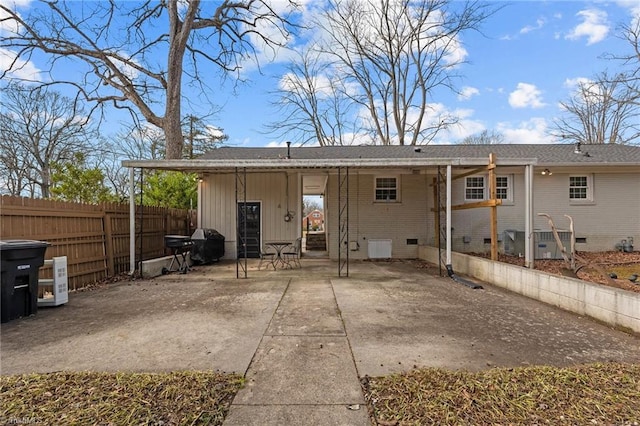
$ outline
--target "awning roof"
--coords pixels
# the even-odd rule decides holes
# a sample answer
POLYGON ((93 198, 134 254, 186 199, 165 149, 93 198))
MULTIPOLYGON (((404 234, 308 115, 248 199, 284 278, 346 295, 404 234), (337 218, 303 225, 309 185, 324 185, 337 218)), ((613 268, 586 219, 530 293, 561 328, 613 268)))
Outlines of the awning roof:
POLYGON ((558 144, 497 144, 493 145, 433 145, 411 146, 384 145, 366 146, 298 147, 250 147, 246 148, 224 147, 209 151, 197 159, 189 160, 127 160, 122 163, 127 167, 198 172, 231 172, 238 168, 245 168, 249 171, 283 170, 294 169, 334 169, 340 167, 346 167, 363 169, 386 168, 422 168, 451 165, 457 167, 469 167, 486 165, 490 154, 495 153, 498 166, 513 166, 536 165, 543 167, 578 166, 618 167, 623 166, 640 166, 640 146, 608 144, 590 145, 558 144))

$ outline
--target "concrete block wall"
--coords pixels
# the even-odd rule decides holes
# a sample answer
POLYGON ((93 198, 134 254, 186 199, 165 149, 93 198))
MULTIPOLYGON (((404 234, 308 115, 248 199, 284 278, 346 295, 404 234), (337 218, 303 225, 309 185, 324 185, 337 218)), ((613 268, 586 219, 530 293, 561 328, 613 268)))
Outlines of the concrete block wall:
MULTIPOLYGON (((577 279, 550 274, 517 266, 454 252, 452 256, 452 264, 454 272, 486 282, 563 309, 582 315, 591 317, 609 325, 640 333, 640 294, 620 289, 592 283, 577 279)), ((419 258, 437 264, 439 259, 437 247, 419 246, 419 258)))

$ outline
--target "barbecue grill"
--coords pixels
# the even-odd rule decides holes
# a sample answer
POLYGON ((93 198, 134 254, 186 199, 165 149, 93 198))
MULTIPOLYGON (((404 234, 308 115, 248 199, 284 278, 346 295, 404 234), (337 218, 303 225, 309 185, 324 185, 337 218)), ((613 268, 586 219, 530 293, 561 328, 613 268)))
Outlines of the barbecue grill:
POLYGON ((171 251, 173 255, 169 268, 163 268, 162 273, 165 274, 171 272, 177 271, 183 274, 187 273, 189 267, 186 256, 190 251, 193 245, 190 237, 181 235, 167 235, 164 237, 165 247, 171 251), (175 263, 177 269, 173 269, 175 263))

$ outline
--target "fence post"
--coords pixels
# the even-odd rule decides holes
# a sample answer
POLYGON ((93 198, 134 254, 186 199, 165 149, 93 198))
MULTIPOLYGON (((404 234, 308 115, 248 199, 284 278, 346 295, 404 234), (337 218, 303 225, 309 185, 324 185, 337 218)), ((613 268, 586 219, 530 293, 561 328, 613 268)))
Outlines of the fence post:
POLYGON ((108 274, 110 278, 111 277, 115 276, 114 251, 113 242, 112 219, 112 215, 109 213, 105 203, 101 205, 103 215, 102 213, 103 228, 105 235, 105 249, 107 261, 108 274))

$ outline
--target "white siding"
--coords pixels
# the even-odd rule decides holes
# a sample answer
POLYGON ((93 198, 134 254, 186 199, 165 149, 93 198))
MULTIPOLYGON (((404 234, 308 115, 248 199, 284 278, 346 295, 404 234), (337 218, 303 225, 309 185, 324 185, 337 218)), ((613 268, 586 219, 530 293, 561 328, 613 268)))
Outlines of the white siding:
MULTIPOLYGON (((429 212, 428 199, 433 190, 427 185, 427 176, 418 174, 405 174, 397 175, 400 181, 400 202, 374 202, 374 176, 391 175, 387 172, 373 173, 351 172, 349 183, 349 241, 358 241, 359 250, 348 252, 351 259, 367 259, 368 239, 392 239, 392 258, 418 258, 418 245, 407 245, 407 239, 417 239, 418 244, 428 244, 427 236, 433 234, 427 219, 434 214, 429 212)), ((330 175, 327 192, 327 217, 329 225, 327 230, 330 256, 334 259, 338 257, 338 179, 336 175, 330 175)))
MULTIPOLYGON (((288 206, 289 210, 296 213, 292 221, 285 222, 284 217, 287 211, 287 181, 285 172, 276 172, 272 173, 247 173, 246 182, 246 202, 261 202, 261 212, 262 246, 267 241, 283 240, 292 241, 299 236, 301 219, 299 214, 301 202, 298 189, 299 179, 297 173, 289 173, 288 206)), ((202 198, 198 207, 202 209, 202 223, 199 227, 208 228, 213 228, 225 236, 225 259, 235 259, 237 237, 236 232, 236 174, 220 174, 216 175, 205 176, 202 186, 202 198)))
MULTIPOLYGON (((547 218, 537 216, 538 213, 547 213, 552 217, 558 229, 569 229, 569 221, 564 215, 573 216, 576 237, 586 238, 588 243, 576 245, 578 250, 593 251, 614 250, 617 242, 630 236, 634 238, 636 247, 640 244, 640 175, 629 173, 610 174, 600 173, 591 174, 587 171, 567 173, 555 173, 550 176, 534 175, 534 229, 550 230, 547 218), (576 203, 569 201, 569 175, 593 175, 593 202, 576 203)), ((454 230, 452 240, 453 250, 463 252, 489 251, 489 245, 484 243, 484 238, 490 238, 488 207, 477 209, 454 211, 452 218, 454 230), (470 243, 463 243, 463 236, 469 237, 470 243)), ((498 233, 500 240, 505 229, 525 230, 524 215, 524 178, 522 174, 514 174, 514 204, 498 206, 498 233)), ((464 181, 454 181, 453 190, 453 204, 463 203, 464 181)))
MULTIPOLYGON (((551 176, 534 175, 534 213, 546 212, 554 218, 559 229, 569 228, 565 213, 574 217, 576 236, 587 239, 587 244, 578 244, 578 250, 594 251, 612 250, 620 240, 633 236, 636 249, 640 246, 640 173, 593 173, 593 202, 582 205, 570 202, 568 189, 569 175, 589 174, 587 170, 576 173, 557 171, 551 176)), ((417 258, 419 246, 406 243, 408 239, 417 239, 418 245, 434 245, 433 187, 429 186, 433 178, 432 174, 394 174, 400 179, 400 202, 374 202, 374 177, 395 175, 386 171, 352 171, 350 175, 349 196, 349 241, 358 243, 359 249, 349 252, 350 258, 367 259, 367 240, 372 239, 391 239, 393 258, 417 258)), ((301 235, 301 216, 300 176, 296 173, 289 173, 289 210, 297 213, 291 222, 284 222, 284 216, 287 210, 286 176, 284 172, 247 174, 247 201, 260 201, 262 205, 262 242, 276 240, 293 240, 301 235)), ((202 190, 202 227, 216 229, 226 237, 226 258, 234 258, 236 238, 235 174, 206 176, 202 190)), ((490 208, 452 211, 452 246, 455 251, 466 252, 488 251, 490 247, 483 241, 490 238, 490 208)), ((512 168, 513 202, 498 207, 498 236, 502 240, 503 231, 509 229, 524 230, 525 204, 523 168, 512 168)), ((338 255, 338 175, 330 174, 326 190, 325 207, 326 230, 330 255, 334 260, 338 255)), ((453 180, 453 205, 464 203, 464 179, 453 180)), ((534 216, 534 228, 545 230, 550 229, 546 219, 534 216)), ((507 174, 498 169, 497 175, 507 174)))

